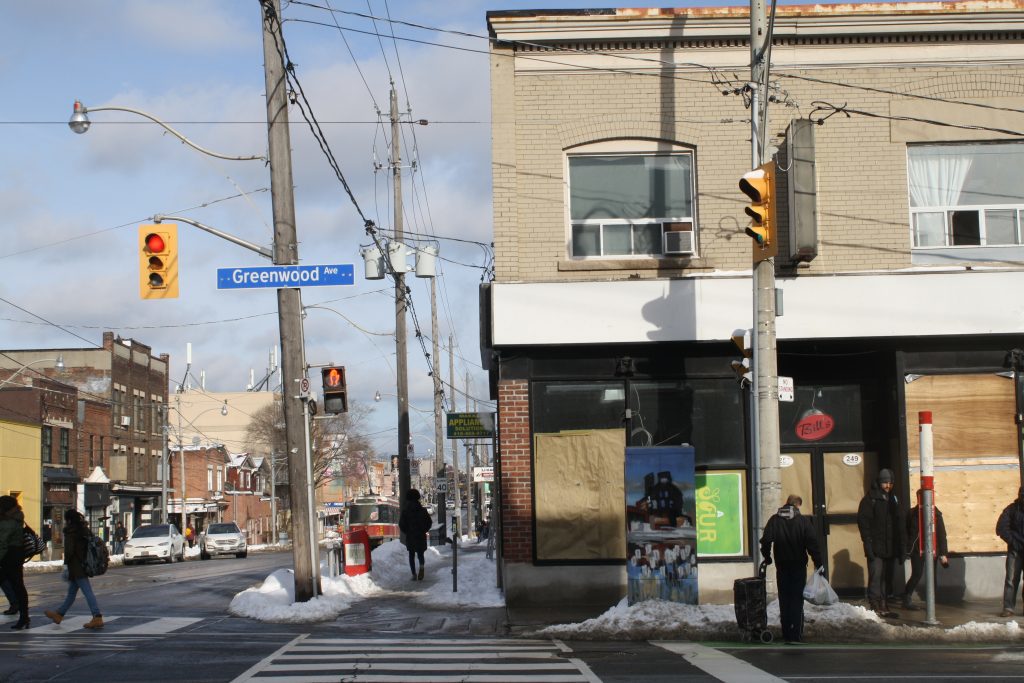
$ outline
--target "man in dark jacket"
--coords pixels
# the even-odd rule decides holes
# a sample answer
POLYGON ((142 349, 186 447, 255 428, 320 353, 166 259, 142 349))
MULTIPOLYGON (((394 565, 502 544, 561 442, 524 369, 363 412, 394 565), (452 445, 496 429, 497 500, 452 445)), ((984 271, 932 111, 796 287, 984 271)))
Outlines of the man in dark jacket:
MULTIPOLYGON (((923 519, 920 512, 921 508, 922 490, 917 490, 917 496, 918 504, 911 508, 906 518, 906 528, 907 550, 910 554, 911 568, 911 575, 905 586, 902 603, 905 609, 916 609, 913 603, 913 594, 923 574, 924 564, 924 557, 923 553, 924 541, 923 519)), ((934 506, 935 520, 934 531, 936 552, 934 559, 944 567, 949 567, 947 538, 946 531, 941 511, 934 506)))
POLYGON ((857 521, 868 565, 868 597, 870 608, 881 616, 894 617, 900 616, 889 608, 887 596, 893 593, 893 578, 896 562, 903 557, 903 544, 904 523, 899 503, 893 490, 894 476, 890 469, 882 469, 867 495, 861 500, 857 515, 857 521))
POLYGON ((762 556, 767 564, 772 564, 771 551, 774 544, 774 551, 780 608, 780 619, 784 640, 788 642, 801 642, 803 623, 803 591, 807 577, 806 572, 807 556, 811 556, 816 570, 822 566, 822 559, 816 534, 810 519, 800 514, 801 496, 790 495, 786 503, 767 522, 760 543, 762 556))
POLYGON ((1003 597, 1003 609, 1000 615, 1004 617, 1013 616, 1013 611, 1024 565, 1024 487, 1021 487, 1016 500, 1006 507, 999 516, 996 527, 996 533, 1007 545, 1007 551, 1003 597))

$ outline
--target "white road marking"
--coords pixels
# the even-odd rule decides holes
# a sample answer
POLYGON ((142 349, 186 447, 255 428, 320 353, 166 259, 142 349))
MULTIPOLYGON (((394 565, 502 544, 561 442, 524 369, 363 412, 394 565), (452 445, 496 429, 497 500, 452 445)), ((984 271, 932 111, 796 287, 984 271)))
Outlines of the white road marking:
POLYGON ((165 617, 117 631, 116 635, 163 635, 186 627, 202 620, 201 618, 172 617, 165 617))
POLYGON ((670 641, 651 641, 652 644, 682 656, 687 662, 724 683, 785 683, 784 679, 779 678, 753 666, 746 662, 721 651, 692 642, 670 641))

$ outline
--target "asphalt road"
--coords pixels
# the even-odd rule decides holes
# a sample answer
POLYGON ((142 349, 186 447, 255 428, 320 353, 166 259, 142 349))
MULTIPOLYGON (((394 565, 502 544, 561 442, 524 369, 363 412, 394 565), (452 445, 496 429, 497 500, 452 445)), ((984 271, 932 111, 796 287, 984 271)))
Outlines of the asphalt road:
POLYGON ((259 582, 277 568, 291 566, 291 553, 279 552, 180 564, 114 567, 93 582, 108 626, 97 633, 80 629, 89 613, 81 596, 61 626, 51 625, 41 611, 59 605, 66 588, 57 573, 28 575, 33 628, 13 633, 0 622, 0 683, 51 681, 97 682, 174 681, 303 681, 443 682, 512 681, 535 683, 656 683, 702 681, 754 682, 791 681, 1024 681, 1024 635, 1020 645, 806 645, 664 642, 582 642, 505 637, 501 610, 432 610, 416 606, 400 594, 365 600, 333 621, 315 624, 269 624, 228 616, 227 607, 234 594, 259 582))

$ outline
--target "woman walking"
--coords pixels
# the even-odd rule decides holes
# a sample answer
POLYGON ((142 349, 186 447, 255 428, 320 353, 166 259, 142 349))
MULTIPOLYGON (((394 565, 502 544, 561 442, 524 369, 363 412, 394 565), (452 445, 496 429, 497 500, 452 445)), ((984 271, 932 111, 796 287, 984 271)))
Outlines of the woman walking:
POLYGON ((19 620, 10 627, 15 630, 21 630, 29 627, 28 598, 23 575, 24 547, 24 514, 14 496, 5 495, 0 497, 0 581, 9 583, 17 602, 19 620))
POLYGON ((94 594, 89 579, 86 575, 84 565, 88 543, 91 532, 82 514, 75 510, 69 508, 64 515, 65 525, 64 530, 64 561, 68 583, 68 591, 64 602, 56 611, 46 610, 45 615, 57 624, 61 623, 64 617, 76 599, 79 589, 83 593, 93 618, 83 626, 94 630, 103 627, 103 620, 94 594))
POLYGON ((409 489, 406 494, 406 503, 400 516, 399 527, 405 536, 405 542, 408 552, 408 558, 413 580, 423 580, 424 576, 425 551, 427 547, 427 535, 432 525, 432 518, 420 502, 421 496, 417 489, 409 489), (416 563, 417 556, 419 561, 419 569, 417 572, 416 563))

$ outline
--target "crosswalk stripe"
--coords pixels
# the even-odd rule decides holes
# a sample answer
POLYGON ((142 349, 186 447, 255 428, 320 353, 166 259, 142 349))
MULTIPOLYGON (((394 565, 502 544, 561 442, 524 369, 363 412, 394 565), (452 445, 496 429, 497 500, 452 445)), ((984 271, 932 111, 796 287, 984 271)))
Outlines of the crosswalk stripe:
POLYGON ((169 617, 163 617, 138 625, 117 631, 117 635, 161 635, 172 632, 191 625, 202 620, 201 618, 169 617))
POLYGON ((234 683, 344 683, 348 681, 369 683, 601 683, 583 661, 561 656, 572 649, 561 643, 540 640, 520 641, 513 639, 461 639, 449 640, 437 638, 373 639, 318 638, 300 637, 280 649, 235 679, 234 683))
POLYGON ((747 662, 716 649, 689 642, 650 641, 652 644, 682 656, 689 663, 725 683, 785 683, 784 680, 755 667, 747 662))
MULTIPOLYGON (((78 630, 83 630, 84 624, 88 623, 93 618, 90 616, 77 616, 73 617, 65 617, 60 624, 54 623, 47 624, 42 626, 30 627, 26 632, 30 635, 43 635, 51 633, 65 633, 78 630)), ((105 625, 115 620, 119 617, 104 617, 105 625)))

